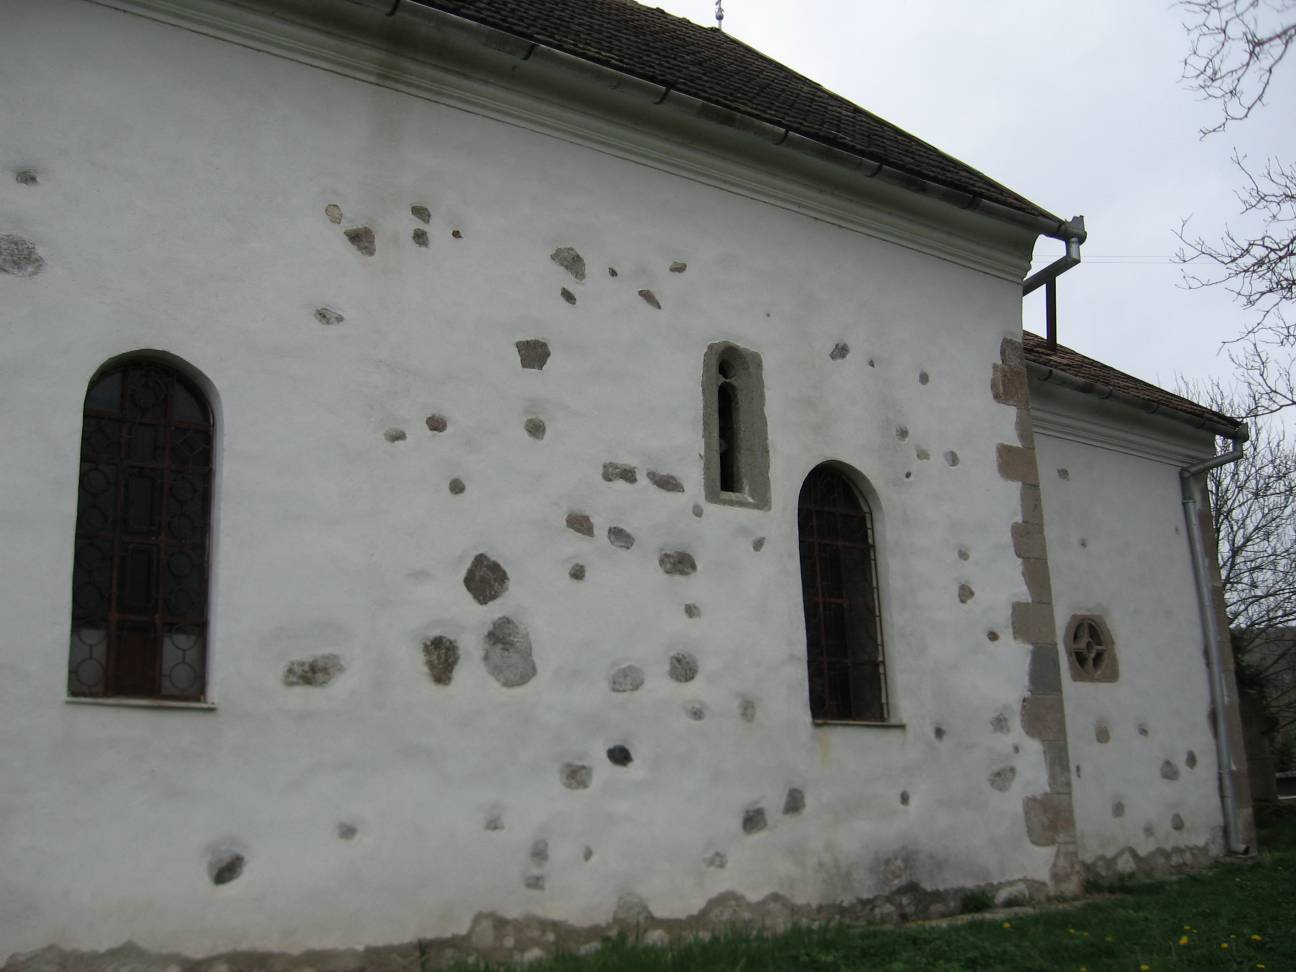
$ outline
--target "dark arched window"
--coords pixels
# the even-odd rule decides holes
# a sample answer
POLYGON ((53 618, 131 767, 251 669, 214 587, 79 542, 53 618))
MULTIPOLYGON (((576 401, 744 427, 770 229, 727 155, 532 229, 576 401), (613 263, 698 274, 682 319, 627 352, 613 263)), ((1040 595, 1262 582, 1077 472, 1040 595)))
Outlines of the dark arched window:
POLYGON ((68 690, 70 696, 162 698, 199 701, 205 696, 209 534, 214 426, 210 405, 194 384, 163 362, 139 357, 114 364, 94 377, 85 398, 74 556, 68 690))
POLYGON ((829 464, 815 468, 803 483, 797 508, 804 611, 805 615, 811 718, 828 721, 887 721, 888 711, 872 516, 866 501, 843 473, 829 464))

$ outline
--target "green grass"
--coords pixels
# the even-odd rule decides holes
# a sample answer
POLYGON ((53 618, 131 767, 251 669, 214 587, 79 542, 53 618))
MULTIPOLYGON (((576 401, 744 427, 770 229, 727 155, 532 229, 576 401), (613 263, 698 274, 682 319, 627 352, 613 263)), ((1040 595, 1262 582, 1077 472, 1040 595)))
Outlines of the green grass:
POLYGON ((1175 970, 1296 970, 1296 813, 1286 812, 1266 822, 1259 859, 1251 863, 1225 863, 1197 875, 1169 881, 1136 882, 1123 886, 1118 894, 1067 908, 1030 914, 990 915, 963 924, 893 928, 840 926, 794 930, 779 936, 730 935, 663 948, 647 948, 625 940, 608 941, 600 951, 587 957, 562 956, 528 965, 530 972, 888 972, 962 972, 966 970, 1040 970, 1044 972, 1127 972, 1175 970))

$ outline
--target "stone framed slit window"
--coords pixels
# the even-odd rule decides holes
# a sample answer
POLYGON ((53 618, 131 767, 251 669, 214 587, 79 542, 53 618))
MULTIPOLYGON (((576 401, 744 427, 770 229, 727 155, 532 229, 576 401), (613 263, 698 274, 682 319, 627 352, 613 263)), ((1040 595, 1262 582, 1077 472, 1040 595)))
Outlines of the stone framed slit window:
POLYGON ((139 699, 201 702, 206 696, 210 521, 215 425, 211 406, 198 387, 170 364, 154 358, 134 357, 111 364, 91 380, 84 404, 72 577, 72 608, 67 689, 69 697, 139 699))
POLYGON ((769 452, 761 356, 757 353, 727 342, 710 344, 704 356, 703 369, 704 482, 706 498, 709 502, 763 509, 770 509, 769 452))
POLYGON ((1114 639, 1104 618, 1097 614, 1075 614, 1070 618, 1066 627, 1064 643, 1069 662, 1070 673, 1073 681, 1094 682, 1115 682, 1120 674, 1114 639))
POLYGON ((890 724, 891 716, 888 694, 873 516, 869 503, 844 471, 831 463, 817 466, 805 479, 798 499, 798 530, 806 644, 810 710, 813 721, 890 724))

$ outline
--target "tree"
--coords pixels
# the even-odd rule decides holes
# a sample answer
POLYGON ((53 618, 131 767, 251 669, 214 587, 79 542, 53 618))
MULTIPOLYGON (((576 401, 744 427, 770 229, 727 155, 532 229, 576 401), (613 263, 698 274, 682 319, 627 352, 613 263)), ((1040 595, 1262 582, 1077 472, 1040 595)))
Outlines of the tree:
MULTIPOLYGON (((1292 374, 1296 326, 1296 166, 1273 157, 1257 167, 1235 150, 1231 159, 1244 178, 1238 197, 1246 230, 1227 228, 1217 242, 1187 232, 1186 222, 1177 233, 1182 245, 1175 258, 1186 267, 1183 277, 1188 288, 1223 286, 1256 315, 1234 342, 1231 356, 1253 396, 1256 414, 1269 414, 1296 405, 1296 389, 1292 374)), ((1180 0, 1178 5, 1185 13, 1190 49, 1183 63, 1183 78, 1209 100, 1219 103, 1220 120, 1201 131, 1203 137, 1224 131, 1231 123, 1244 121, 1265 104, 1283 60, 1296 43, 1296 0, 1180 0)))
MULTIPOLYGON (((1296 740, 1296 502, 1296 451, 1279 419, 1254 421, 1241 461, 1215 468, 1207 474, 1226 607, 1240 684, 1255 691, 1277 723, 1275 740, 1296 740)), ((1254 414, 1256 403, 1252 392, 1233 396, 1216 381, 1205 385, 1185 385, 1185 394, 1227 415, 1254 414)))

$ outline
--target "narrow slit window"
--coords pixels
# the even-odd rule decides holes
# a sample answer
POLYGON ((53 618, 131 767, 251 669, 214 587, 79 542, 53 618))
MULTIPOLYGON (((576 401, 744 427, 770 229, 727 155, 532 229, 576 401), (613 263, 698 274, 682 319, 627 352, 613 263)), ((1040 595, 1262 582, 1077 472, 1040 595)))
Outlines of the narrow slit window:
POLYGON ((760 355, 731 344, 721 343, 709 346, 704 360, 703 373, 705 447, 703 456, 706 498, 711 502, 768 509, 770 504, 769 483, 769 454, 764 409, 764 395, 760 355))
POLYGON ((172 367, 154 359, 130 359, 99 374, 90 384, 84 406, 72 586, 72 610, 68 678, 68 695, 83 697, 129 697, 195 701, 205 698, 209 535, 214 427, 211 409, 201 392, 172 367))

